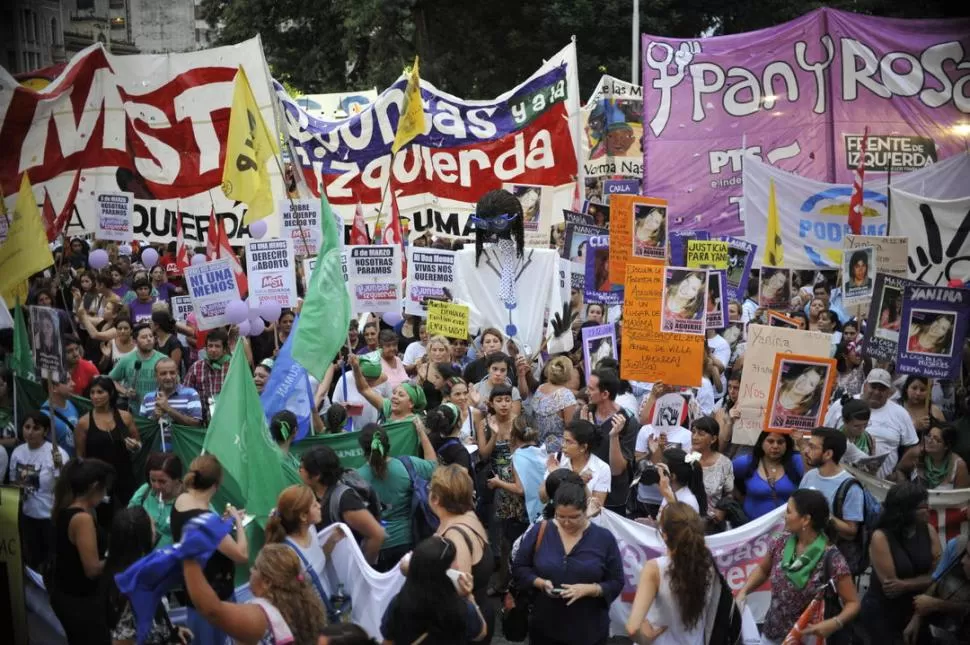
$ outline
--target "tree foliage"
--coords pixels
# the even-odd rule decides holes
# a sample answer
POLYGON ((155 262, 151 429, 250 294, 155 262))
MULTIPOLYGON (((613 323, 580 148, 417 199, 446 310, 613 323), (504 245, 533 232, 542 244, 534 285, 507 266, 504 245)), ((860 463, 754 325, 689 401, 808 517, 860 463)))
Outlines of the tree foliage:
MULTIPOLYGON (((486 2, 461 2, 438 0, 203 0, 202 8, 208 22, 219 29, 219 44, 235 43, 259 34, 273 73, 280 80, 307 93, 332 92, 375 87, 381 90, 394 81, 416 53, 421 59, 421 76, 443 90, 467 98, 492 98, 528 76, 547 58, 576 37, 582 98, 587 97, 604 71, 622 79, 630 78, 632 0, 490 0, 486 2)), ((790 0, 692 0, 686 3, 669 0, 640 1, 640 32, 686 38, 706 33, 735 33, 777 24, 806 13, 822 3, 797 3, 790 0)), ((828 5, 864 13, 902 17, 944 17, 955 14, 958 3, 930 0, 913 5, 884 0, 842 0, 828 5)))

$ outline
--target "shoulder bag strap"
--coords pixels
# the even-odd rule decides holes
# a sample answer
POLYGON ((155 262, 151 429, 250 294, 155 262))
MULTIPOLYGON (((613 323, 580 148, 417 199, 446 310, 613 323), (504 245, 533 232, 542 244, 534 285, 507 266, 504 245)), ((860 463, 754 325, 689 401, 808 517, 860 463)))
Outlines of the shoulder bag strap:
POLYGON ((540 526, 539 531, 534 549, 533 554, 537 553, 542 542, 548 525, 548 520, 543 520, 540 526))
POLYGON ((331 610, 329 599, 323 587, 322 582, 317 574, 297 544, 288 537, 284 538, 284 544, 292 549, 300 559, 303 566, 304 570, 309 576, 314 587, 324 603, 329 614, 331 610))

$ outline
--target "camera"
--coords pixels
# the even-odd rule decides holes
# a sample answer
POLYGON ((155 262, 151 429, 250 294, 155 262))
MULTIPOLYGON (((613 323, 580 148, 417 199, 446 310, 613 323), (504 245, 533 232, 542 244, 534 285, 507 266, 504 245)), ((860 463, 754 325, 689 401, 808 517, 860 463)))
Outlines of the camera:
POLYGON ((658 466, 647 460, 643 460, 638 463, 636 482, 633 483, 638 483, 647 486, 657 485, 660 481, 660 476, 658 466))

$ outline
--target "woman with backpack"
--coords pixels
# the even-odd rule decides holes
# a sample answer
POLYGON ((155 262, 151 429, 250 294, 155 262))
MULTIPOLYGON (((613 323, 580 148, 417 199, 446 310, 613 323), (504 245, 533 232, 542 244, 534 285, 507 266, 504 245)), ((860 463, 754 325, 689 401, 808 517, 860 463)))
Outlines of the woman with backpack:
POLYGON ((342 522, 349 526, 365 557, 372 564, 376 563, 386 535, 384 528, 380 522, 380 502, 372 489, 353 471, 344 471, 337 454, 330 446, 325 445, 314 448, 301 457, 299 473, 303 483, 311 488, 321 507, 321 520, 315 525, 318 530, 335 523, 342 522))
POLYGON ((743 504, 743 509, 749 520, 758 518, 785 504, 798 487, 805 470, 801 456, 796 453, 792 435, 765 431, 760 434, 754 446, 752 454, 739 456, 733 460, 735 487, 735 495, 743 504))
POLYGON ((414 537, 412 531, 412 501, 415 493, 413 481, 408 468, 408 463, 418 479, 429 480, 438 464, 435 452, 425 432, 416 427, 415 432, 422 449, 423 459, 409 456, 392 457, 390 441, 386 431, 376 423, 366 424, 357 440, 363 452, 366 463, 355 470, 361 478, 369 484, 387 509, 382 515, 386 536, 374 568, 379 572, 390 571, 414 545, 414 537))
POLYGON ((681 501, 667 505, 660 513, 659 531, 667 546, 667 555, 646 562, 642 570, 630 616, 626 624, 627 634, 633 639, 644 638, 657 645, 703 645, 710 643, 722 588, 727 585, 716 570, 713 557, 705 544, 705 525, 700 515, 690 506, 681 501))

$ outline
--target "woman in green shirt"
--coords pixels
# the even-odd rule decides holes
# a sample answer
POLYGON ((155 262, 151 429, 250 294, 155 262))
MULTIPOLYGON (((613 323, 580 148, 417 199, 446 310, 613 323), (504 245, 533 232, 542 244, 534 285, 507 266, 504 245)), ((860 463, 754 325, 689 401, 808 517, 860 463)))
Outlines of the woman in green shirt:
POLYGON ((369 385, 361 370, 360 359, 357 355, 351 354, 349 358, 357 388, 361 396, 369 403, 380 412, 381 425, 388 431, 405 426, 413 426, 422 423, 418 415, 425 409, 427 402, 423 389, 418 386, 405 382, 394 388, 390 399, 386 399, 369 385))
MULTIPOLYGON (((390 443, 386 430, 376 423, 365 425, 358 439, 367 463, 357 469, 358 474, 374 489, 385 508, 382 518, 386 532, 386 538, 382 546, 375 568, 381 572, 390 571, 413 546, 411 527, 411 502, 413 490, 407 469, 400 458, 391 458, 390 443)), ((437 464, 435 451, 421 423, 411 424, 420 444, 424 458, 408 457, 417 475, 429 481, 437 464)))
POLYGON ((142 485, 131 498, 129 507, 142 507, 154 521, 156 539, 153 549, 160 549, 173 545, 173 538, 170 525, 170 515, 176 499, 182 492, 183 465, 175 454, 155 452, 149 456, 146 463, 146 470, 148 482, 142 485))

